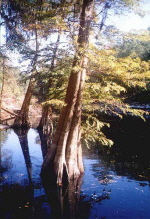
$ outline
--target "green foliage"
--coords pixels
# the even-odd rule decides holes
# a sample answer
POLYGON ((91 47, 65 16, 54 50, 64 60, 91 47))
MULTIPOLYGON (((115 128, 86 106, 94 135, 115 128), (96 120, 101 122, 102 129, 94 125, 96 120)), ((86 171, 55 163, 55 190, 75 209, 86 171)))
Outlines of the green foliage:
POLYGON ((83 139, 88 146, 90 142, 99 142, 103 145, 107 145, 111 146, 112 142, 103 134, 102 129, 107 124, 98 120, 97 115, 105 115, 116 116, 121 118, 125 115, 137 116, 144 120, 145 120, 144 115, 146 114, 144 110, 132 109, 128 104, 124 102, 125 96, 130 90, 134 91, 138 88, 142 90, 147 88, 149 83, 150 77, 150 63, 148 62, 142 61, 139 57, 135 57, 133 53, 130 57, 118 58, 115 51, 110 49, 104 50, 98 49, 92 46, 90 49, 89 56, 90 63, 88 70, 88 74, 85 86, 83 101, 83 117, 86 117, 85 122, 82 122, 83 135, 83 139))
POLYGON ((34 92, 38 99, 40 103, 47 101, 56 100, 60 101, 59 100, 63 101, 65 98, 66 90, 71 67, 70 64, 72 61, 72 59, 67 57, 65 57, 63 56, 57 63, 54 69, 52 71, 51 68, 51 64, 46 64, 41 66, 41 68, 36 76, 36 79, 37 83, 34 92))
POLYGON ((5 97, 11 97, 9 98, 15 97, 13 98, 20 97, 23 93, 23 87, 21 83, 20 82, 20 72, 18 68, 12 67, 11 67, 9 62, 6 56, 2 56, 1 58, 0 56, 0 89, 1 89, 3 85, 3 92, 2 96, 5 97))
POLYGON ((105 136, 103 132, 102 133, 102 129, 104 126, 108 126, 109 128, 109 125, 110 124, 99 121, 94 114, 91 114, 83 113, 83 117, 85 117, 85 118, 82 122, 82 141, 88 146, 86 147, 90 147, 92 141, 94 143, 98 142, 102 145, 112 146, 113 144, 113 142, 105 136))
POLYGON ((117 96, 121 94, 126 92, 129 88, 133 89, 138 87, 142 89, 146 89, 150 79, 150 63, 148 62, 143 61, 138 57, 133 54, 130 56, 122 58, 118 58, 116 55, 115 51, 110 49, 108 50, 100 50, 96 48, 92 48, 92 51, 90 51, 90 56, 89 56, 91 63, 91 72, 89 72, 90 77, 93 77, 93 80, 101 83, 101 86, 102 92, 108 93, 117 96))
POLYGON ((125 57, 129 56, 133 54, 137 57, 142 58, 140 59, 146 61, 150 60, 150 35, 148 30, 146 31, 142 31, 129 33, 125 34, 122 40, 122 44, 121 45, 117 47, 118 54, 116 55, 119 57, 125 57))
POLYGON ((44 104, 52 106, 54 109, 54 107, 60 109, 64 106, 65 106, 65 102, 61 100, 57 99, 53 99, 49 100, 45 102, 42 103, 43 106, 44 104))
MULTIPOLYGON (((97 119, 97 115, 110 115, 116 116, 121 118, 125 115, 129 114, 138 116, 144 119, 143 115, 145 111, 139 110, 131 109, 129 105, 124 103, 124 96, 127 92, 129 88, 135 89, 135 88, 139 87, 142 89, 146 89, 147 84, 149 80, 149 62, 141 61, 140 58, 135 58, 133 55, 125 58, 117 58, 115 50, 100 50, 94 47, 90 48, 89 58, 90 62, 89 63, 88 72, 86 81, 85 86, 83 98, 83 109, 82 132, 82 138, 88 147, 91 142, 99 142, 100 144, 112 146, 112 141, 106 138, 102 131, 103 127, 109 125, 97 119)), ((49 88, 46 94, 45 98, 49 98, 43 103, 49 104, 56 109, 61 108, 64 103, 65 94, 70 71, 71 69, 70 63, 71 59, 67 59, 66 60, 64 56, 57 64, 53 72, 51 72, 48 64, 43 69, 44 81, 41 80, 42 71, 39 75, 39 82, 43 82, 44 89, 49 88), (45 86, 50 78, 52 86, 45 86)), ((36 95, 40 98, 40 92, 36 95)), ((41 97, 43 101, 43 94, 41 97)))
MULTIPOLYGON (((57 109, 64 105, 65 95, 69 76, 72 66, 72 59, 71 54, 73 54, 77 47, 76 37, 78 33, 79 23, 79 14, 82 1, 31 1, 25 0, 21 1, 17 0, 2 0, 2 6, 0 10, 1 15, 6 26, 6 41, 10 49, 19 48, 20 54, 23 56, 23 60, 30 60, 30 64, 25 79, 29 79, 30 70, 36 57, 36 72, 33 76, 36 82, 34 93, 41 104, 48 104, 57 109), (51 41, 51 35, 54 36, 57 33, 67 33, 65 48, 61 45, 58 50, 57 55, 57 61, 52 69, 52 60, 54 55, 56 42, 51 41)), ((102 131, 103 127, 108 124, 101 122, 97 117, 98 114, 116 115, 120 117, 128 113, 142 117, 144 111, 135 110, 131 109, 128 105, 124 103, 125 96, 129 91, 142 90, 148 89, 150 77, 150 63, 146 62, 149 55, 149 48, 146 55, 142 53, 149 47, 149 40, 144 40, 133 35, 132 38, 127 36, 123 45, 119 48, 122 53, 116 53, 115 49, 106 49, 102 46, 98 48, 91 46, 88 53, 89 63, 88 71, 83 98, 83 116, 82 127, 83 139, 87 142, 100 142, 104 145, 112 145, 112 141, 106 138, 102 131), (140 52, 134 48, 138 48, 141 52, 141 57, 136 56, 140 52), (145 62, 141 58, 146 60, 145 62)), ((93 20, 93 25, 98 21, 97 29, 101 30, 110 9, 114 10, 115 13, 122 13, 126 8, 135 9, 135 3, 138 5, 139 0, 118 0, 104 1, 95 1, 95 17, 93 20)), ((108 39, 113 35, 111 43, 112 48, 119 34, 118 30, 113 27, 108 27, 104 36, 108 39)), ((77 71, 83 70, 77 66, 72 70, 77 71)), ((8 81, 14 88, 15 81, 8 81)), ((83 48, 79 52, 84 54, 83 48)), ((12 91, 17 95, 17 91, 12 91)), ((96 30, 93 26, 92 31, 96 30)))

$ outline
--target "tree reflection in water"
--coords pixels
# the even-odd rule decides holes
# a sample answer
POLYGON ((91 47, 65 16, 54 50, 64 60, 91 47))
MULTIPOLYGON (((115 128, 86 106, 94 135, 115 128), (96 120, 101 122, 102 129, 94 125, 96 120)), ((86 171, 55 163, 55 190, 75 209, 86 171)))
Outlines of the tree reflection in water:
POLYGON ((38 129, 39 136, 40 138, 41 148, 43 159, 44 159, 47 153, 47 149, 48 147, 47 144, 48 146, 47 142, 48 144, 47 136, 48 138, 47 134, 43 133, 43 130, 42 129, 38 129))
POLYGON ((7 149, 8 150, 3 150, 2 152, 2 147, 5 142, 6 142, 8 134, 9 134, 9 130, 5 131, 7 130, 0 130, 0 180, 4 179, 3 178, 3 173, 9 169, 11 168, 12 164, 12 155, 11 151, 7 149))
MULTIPOLYGON (((12 157, 13 167, 11 167, 11 162, 6 162, 11 169, 1 174, 9 177, 1 181, 0 188, 0 218, 16 218, 25 219, 29 218, 42 219, 69 219, 106 218, 110 219, 119 218, 130 218, 130 214, 128 212, 132 213, 134 219, 139 217, 136 215, 141 215, 141 218, 146 218, 147 214, 150 217, 148 204, 149 198, 149 191, 148 172, 147 160, 136 153, 134 154, 132 148, 134 148, 134 152, 138 151, 133 143, 134 141, 128 139, 129 147, 125 147, 127 139, 121 135, 123 129, 122 127, 120 133, 113 125, 111 131, 113 131, 116 145, 110 149, 103 148, 101 151, 96 148, 89 150, 84 150, 84 156, 85 174, 80 178, 68 184, 58 188, 52 179, 51 173, 48 174, 44 180, 42 176, 44 190, 41 184, 39 173, 40 173, 40 166, 42 162, 42 156, 44 157, 47 149, 47 145, 41 144, 41 150, 39 145, 34 143, 35 139, 39 138, 35 130, 16 133, 20 140, 15 139, 15 135, 12 130, 9 140, 3 150, 11 148, 12 152, 12 157), (117 139, 116 132, 120 134, 123 141, 117 139), (20 173, 24 175, 17 179, 20 173), (28 170, 24 172, 24 166, 28 170), (131 157, 129 151, 132 151, 131 157), (115 214, 118 211, 119 216, 115 214), (138 160, 135 155, 139 156, 138 160), (23 157, 20 159, 16 156, 23 157), (30 139, 26 139, 28 135, 30 139), (132 159, 133 155, 136 159, 132 159), (19 141, 21 145, 21 150, 20 148, 19 141), (42 154, 42 150, 45 152, 42 154), (139 163, 135 161, 140 161, 139 163), (142 163, 144 164, 142 168, 142 163)), ((148 144, 146 142, 147 136, 141 141, 146 143, 142 148, 147 148, 148 144)), ((147 152, 142 151, 141 154, 145 154, 148 158, 147 152)), ((126 126, 130 134, 131 127, 126 126)), ((4 162, 1 163, 4 167, 4 162)), ((139 145, 137 141, 135 144, 139 145)), ((11 155, 10 157, 9 161, 11 161, 11 155)), ((133 132, 131 134, 133 137, 133 132)))
POLYGON ((43 184, 49 202, 51 207, 51 218, 77 218, 78 206, 79 201, 80 197, 80 190, 82 181, 82 177, 79 178, 75 180, 70 181, 70 183, 68 184, 64 184, 63 186, 59 187, 57 186, 55 178, 52 178, 52 175, 45 174, 47 175, 46 176, 42 176, 43 184))
POLYGON ((112 148, 100 151, 100 155, 101 153, 105 159, 110 167, 113 167, 118 175, 124 176, 128 176, 133 179, 138 180, 150 180, 150 165, 149 152, 148 154, 149 148, 149 144, 150 122, 150 118, 148 118, 145 122, 141 119, 133 117, 125 117, 121 120, 113 120, 110 124, 110 129, 106 128, 105 133, 106 135, 114 141, 114 145, 112 148))
MULTIPOLYGON (((25 185, 19 184, 18 182, 12 181, 8 181, 8 183, 5 183, 5 177, 2 181, 0 197, 1 198, 0 217, 3 218, 27 218, 27 217, 31 212, 31 208, 29 208, 29 206, 32 202, 34 196, 34 192, 32 182, 32 167, 29 153, 28 142, 27 136, 28 130, 27 130, 17 129, 19 130, 14 130, 17 136, 18 136, 25 162, 28 175, 28 183, 25 185)), ((7 178, 7 172, 6 174, 6 180, 7 178)))
POLYGON ((29 129, 14 129, 14 131, 18 137, 22 150, 25 162, 28 175, 28 179, 30 184, 32 184, 32 165, 30 157, 28 144, 28 140, 27 136, 29 129))
POLYGON ((106 191, 104 187, 103 185, 103 190, 98 195, 95 190, 95 194, 86 194, 82 193, 81 188, 83 182, 82 179, 83 175, 75 180, 72 180, 67 184, 64 183, 63 186, 59 187, 56 184, 55 178, 52 178, 52 174, 47 173, 45 177, 42 176, 43 184, 51 209, 51 218, 64 219, 73 219, 88 218, 90 215, 90 210, 91 206, 95 203, 99 203, 100 204, 103 200, 108 199, 111 191, 106 191))

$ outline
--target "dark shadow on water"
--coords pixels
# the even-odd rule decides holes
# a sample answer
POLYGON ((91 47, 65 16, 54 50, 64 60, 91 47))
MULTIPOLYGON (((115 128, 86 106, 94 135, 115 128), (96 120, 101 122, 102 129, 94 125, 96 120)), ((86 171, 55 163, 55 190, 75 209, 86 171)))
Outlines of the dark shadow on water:
POLYGON ((150 182, 150 162, 149 153, 150 143, 149 145, 150 139, 150 118, 145 121, 144 121, 135 117, 124 117, 124 119, 120 120, 115 120, 110 123, 110 129, 106 129, 104 130, 107 137, 113 140, 115 145, 110 148, 111 149, 106 148, 100 149, 99 152, 105 159, 108 163, 108 165, 113 166, 118 175, 127 176, 128 176, 137 180, 149 180, 150 182))
POLYGON ((82 182, 82 177, 77 178, 79 179, 73 180, 68 183, 65 181, 63 182, 63 186, 57 186, 56 182, 56 178, 54 174, 51 170, 51 173, 49 172, 43 174, 42 177, 43 186, 45 190, 46 194, 48 198, 49 203, 51 207, 51 216, 50 218, 64 219, 71 218, 69 219, 77 218, 78 209, 78 205, 80 197, 80 190, 82 182))
POLYGON ((44 159, 47 153, 48 148, 47 141, 47 136, 48 135, 44 134, 42 129, 38 129, 39 137, 40 137, 41 147, 43 159, 44 159))
POLYGON ((0 218, 6 218, 10 219, 14 218, 15 219, 17 218, 21 219, 28 218, 30 217, 26 217, 31 214, 31 208, 28 206, 31 205, 31 204, 33 196, 33 188, 30 186, 29 185, 25 187, 21 186, 17 184, 9 185, 10 184, 5 184, 2 188, 2 190, 0 196, 0 197, 2 201, 0 207, 0 218))
POLYGON ((81 190, 83 179, 82 181, 83 175, 82 175, 78 178, 74 180, 72 180, 68 183, 62 185, 64 186, 59 187, 56 185, 56 181, 55 177, 53 178, 51 174, 46 174, 45 177, 42 177, 43 186, 45 190, 51 209, 51 213, 50 218, 55 219, 81 219, 81 218, 85 219, 89 218, 90 214, 90 209, 93 204, 96 203, 100 204, 103 200, 107 200, 109 199, 110 191, 104 191, 104 188, 101 194, 84 194, 81 190))
MULTIPOLYGON (((31 149, 28 144, 28 131, 20 130, 15 131, 18 137, 27 171, 26 177, 24 180, 24 184, 20 183, 7 183, 1 178, 0 183, 0 218, 3 219, 79 219, 85 219, 106 218, 110 219, 123 218, 129 218, 132 212, 132 219, 136 219, 139 214, 141 219, 147 219, 150 215, 148 207, 148 196, 150 199, 149 181, 150 171, 149 160, 149 145, 150 119, 146 122, 132 118, 125 118, 122 120, 115 120, 111 122, 110 129, 105 129, 105 134, 115 142, 113 147, 109 148, 102 148, 98 145, 90 150, 85 149, 84 154, 85 173, 82 177, 67 184, 64 183, 62 187, 58 187, 52 177, 53 173, 48 172, 45 178, 42 176, 42 183, 40 180, 40 175, 32 177, 35 168, 33 159, 35 159, 36 153, 33 157, 30 155, 31 149), (115 212, 120 212, 119 217, 115 212), (134 195, 130 194, 132 190, 134 195)), ((39 144, 31 151, 35 151, 37 146, 40 150, 40 156, 44 158, 47 150, 47 145, 43 136, 39 134, 37 137, 41 139, 41 149, 39 144)), ((12 174, 11 169, 8 168, 8 174, 12 174)), ((6 175, 4 171, 0 176, 6 175)))
POLYGON ((43 177, 43 183, 46 193, 49 202, 51 207, 51 218, 56 219, 54 218, 61 219, 70 219, 81 218, 79 214, 80 200, 80 193, 82 181, 82 176, 75 180, 72 180, 67 184, 60 187, 57 186, 54 180, 53 183, 51 179, 51 178, 46 177, 45 180, 43 177))
POLYGON ((2 184, 1 190, 0 197, 2 201, 0 206, 0 218, 16 219, 16 218, 20 219, 24 219, 28 217, 27 216, 31 214, 31 209, 29 206, 32 202, 34 194, 33 186, 32 181, 32 166, 29 153, 28 142, 27 136, 28 130, 18 129, 16 130, 14 130, 14 131, 18 137, 21 147, 25 162, 28 175, 28 182, 25 182, 26 185, 21 185, 17 183, 7 183, 3 185, 2 184))

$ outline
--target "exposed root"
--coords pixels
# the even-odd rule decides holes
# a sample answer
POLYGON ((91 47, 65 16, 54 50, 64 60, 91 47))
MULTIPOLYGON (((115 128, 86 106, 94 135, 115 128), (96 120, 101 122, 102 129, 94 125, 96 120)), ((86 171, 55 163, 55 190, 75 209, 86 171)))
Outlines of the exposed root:
MULTIPOLYGON (((57 170, 54 172, 56 172, 57 180, 57 184, 58 186, 62 186, 63 184, 64 174, 66 178, 69 183, 69 175, 68 168, 65 161, 62 161, 62 157, 57 163, 56 166, 57 166, 57 170)), ((54 168, 56 169, 56 167, 54 168)))

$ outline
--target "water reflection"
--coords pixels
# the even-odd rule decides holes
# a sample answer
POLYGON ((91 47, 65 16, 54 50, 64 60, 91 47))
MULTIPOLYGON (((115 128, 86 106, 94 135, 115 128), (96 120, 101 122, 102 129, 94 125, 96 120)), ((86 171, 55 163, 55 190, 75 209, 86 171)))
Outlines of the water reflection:
POLYGON ((38 134, 32 129, 28 131, 19 131, 21 130, 16 131, 10 130, 10 132, 7 132, 7 137, 5 143, 1 141, 2 146, 1 151, 2 156, 1 161, 1 166, 5 167, 5 171, 1 173, 0 190, 0 218, 31 218, 31 215, 34 215, 34 208, 36 205, 35 201, 37 196, 45 195, 44 190, 41 185, 41 180, 39 175, 41 166, 43 160, 41 154, 41 150, 39 145, 34 142, 38 134), (6 163, 6 156, 7 154, 7 166, 6 163), (8 160, 11 165, 8 166, 8 160))
POLYGON ((89 215, 82 218, 103 218, 114 219, 118 218, 131 219, 135 219, 139 218, 142 219, 146 219, 150 218, 149 205, 150 207, 150 186, 149 181, 145 180, 146 181, 140 181, 131 179, 129 175, 128 176, 124 176, 117 174, 116 170, 114 165, 108 166, 104 157, 98 158, 98 155, 95 155, 91 161, 90 156, 87 155, 85 159, 85 165, 87 168, 84 177, 84 182, 82 186, 81 198, 83 195, 84 199, 82 201, 83 203, 88 202, 90 210, 89 215), (106 198, 101 201, 100 198, 97 202, 97 197, 107 194, 106 198))
POLYGON ((65 218, 72 218, 70 219, 79 218, 81 217, 78 217, 79 204, 80 196, 80 192, 82 181, 82 177, 79 178, 75 180, 70 181, 69 184, 65 185, 62 187, 57 187, 57 186, 53 181, 52 183, 51 177, 47 177, 44 179, 43 177, 43 183, 49 203, 51 207, 51 218, 58 218, 56 219, 65 218))
POLYGON ((105 150, 104 152, 100 151, 104 154, 108 156, 105 156, 105 160, 107 160, 109 166, 115 166, 115 171, 116 171, 118 175, 127 176, 130 178, 138 180, 150 180, 150 165, 149 152, 148 154, 149 148, 149 143, 150 123, 150 119, 149 119, 145 122, 141 119, 127 117, 122 120, 115 120, 111 122, 111 124, 110 129, 105 131, 106 135, 110 138, 115 142, 114 146, 109 150, 105 150))
POLYGON ((42 153, 43 159, 44 159, 47 153, 47 147, 48 149, 47 142, 48 144, 47 139, 47 134, 43 133, 43 130, 39 129, 38 131, 40 139, 42 153))
POLYGON ((7 136, 9 131, 5 132, 7 131, 0 131, 0 177, 1 175, 0 180, 2 179, 2 173, 4 172, 11 167, 11 152, 8 150, 4 150, 2 153, 2 149, 3 145, 7 139, 7 136), (3 158, 3 165, 2 162, 2 156, 3 158))
POLYGON ((43 184, 42 184, 40 175, 41 167, 47 148, 47 147, 42 141, 39 134, 36 130, 31 129, 26 132, 15 132, 11 130, 5 134, 5 138, 1 139, 1 152, 2 156, 1 161, 1 166, 6 169, 0 173, 0 218, 41 219, 64 219, 70 218, 87 219, 103 218, 112 219, 138 219, 150 219, 150 214, 149 210, 150 202, 150 189, 148 167, 147 162, 143 161, 143 168, 141 164, 142 160, 140 157, 140 163, 131 160, 125 158, 124 154, 121 154, 121 146, 117 145, 117 149, 106 150, 106 148, 100 151, 94 148, 93 150, 84 149, 84 159, 85 173, 82 178, 75 181, 70 182, 67 187, 57 188, 56 184, 52 184, 51 177, 46 176, 46 181, 43 180, 43 184))
POLYGON ((28 141, 27 135, 29 130, 25 129, 26 130, 20 129, 15 129, 14 131, 17 135, 20 143, 24 158, 25 162, 28 175, 28 179, 30 184, 32 183, 32 166, 29 152, 28 141))

